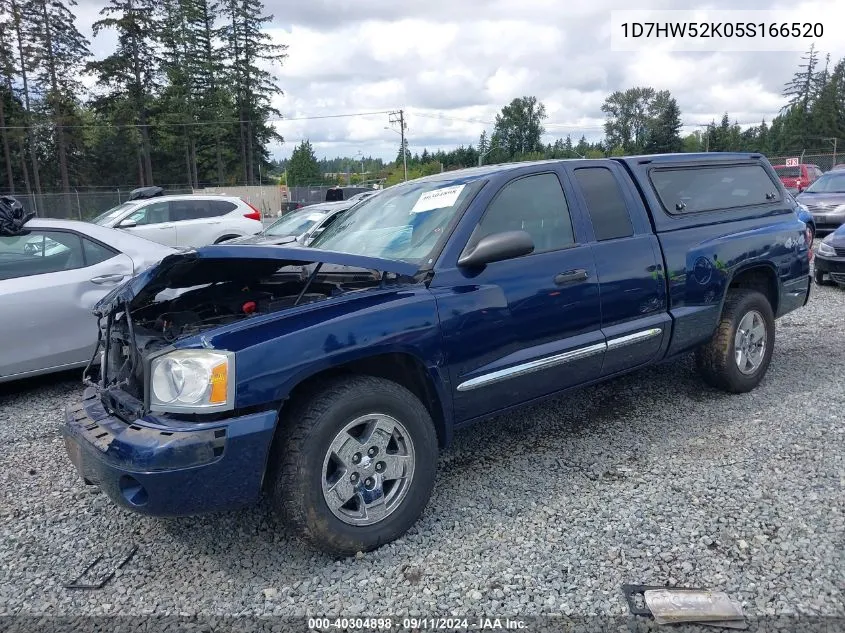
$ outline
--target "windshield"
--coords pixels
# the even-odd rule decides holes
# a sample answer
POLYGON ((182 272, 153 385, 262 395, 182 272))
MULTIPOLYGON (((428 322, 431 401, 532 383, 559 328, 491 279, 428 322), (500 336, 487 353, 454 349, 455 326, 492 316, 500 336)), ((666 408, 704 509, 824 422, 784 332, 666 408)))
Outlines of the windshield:
POLYGON ((839 173, 829 173, 823 175, 819 178, 805 190, 805 193, 845 193, 845 172, 839 173))
POLYGON ((304 233, 325 217, 325 212, 305 209, 287 214, 267 228, 265 232, 266 235, 282 237, 289 236, 298 236, 304 233))
POLYGON ((137 205, 137 202, 126 202, 107 210, 93 219, 92 222, 96 224, 103 225, 107 224, 111 221, 119 217, 137 205))
POLYGON ((362 202, 345 213, 312 243, 310 247, 361 255, 406 261, 420 265, 431 264, 431 256, 441 238, 445 237, 448 228, 459 210, 483 185, 483 181, 464 178, 452 180, 417 181, 392 187, 362 202))

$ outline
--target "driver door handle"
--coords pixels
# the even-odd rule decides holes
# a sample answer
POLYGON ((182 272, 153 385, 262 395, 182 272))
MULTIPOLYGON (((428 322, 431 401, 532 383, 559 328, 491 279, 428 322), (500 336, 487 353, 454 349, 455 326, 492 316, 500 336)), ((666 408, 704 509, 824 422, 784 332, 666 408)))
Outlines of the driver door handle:
POLYGON ((90 280, 93 283, 98 284, 102 284, 112 282, 118 282, 122 281, 126 276, 122 274, 108 274, 95 277, 90 280))
POLYGON ((557 274, 554 278, 554 283, 559 286, 584 281, 588 279, 588 274, 586 270, 582 269, 576 269, 557 274))

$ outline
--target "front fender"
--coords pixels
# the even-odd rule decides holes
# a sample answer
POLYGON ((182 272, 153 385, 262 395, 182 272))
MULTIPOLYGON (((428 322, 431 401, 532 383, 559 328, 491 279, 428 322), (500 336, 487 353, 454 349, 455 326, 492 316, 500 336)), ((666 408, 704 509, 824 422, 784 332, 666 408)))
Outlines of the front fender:
POLYGON ((433 295, 423 285, 395 289, 374 290, 343 300, 315 304, 290 313, 279 313, 275 319, 262 318, 249 326, 207 337, 211 347, 235 351, 237 379, 235 402, 237 408, 264 406, 285 400, 297 385, 316 374, 373 356, 392 353, 407 354, 424 366, 441 402, 444 420, 451 420, 451 396, 443 351, 439 320, 433 295))

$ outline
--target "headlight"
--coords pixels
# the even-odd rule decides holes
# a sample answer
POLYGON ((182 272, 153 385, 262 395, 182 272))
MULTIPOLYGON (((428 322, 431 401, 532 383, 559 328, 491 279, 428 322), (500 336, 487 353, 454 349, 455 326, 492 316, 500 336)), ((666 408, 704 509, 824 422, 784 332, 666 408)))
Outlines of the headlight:
POLYGON ((149 397, 150 409, 154 411, 171 412, 188 412, 201 413, 228 410, 234 407, 234 356, 233 352, 199 349, 173 351, 151 359, 149 397))
POLYGON ((833 247, 824 241, 819 243, 818 254, 825 256, 835 256, 836 253, 833 247))

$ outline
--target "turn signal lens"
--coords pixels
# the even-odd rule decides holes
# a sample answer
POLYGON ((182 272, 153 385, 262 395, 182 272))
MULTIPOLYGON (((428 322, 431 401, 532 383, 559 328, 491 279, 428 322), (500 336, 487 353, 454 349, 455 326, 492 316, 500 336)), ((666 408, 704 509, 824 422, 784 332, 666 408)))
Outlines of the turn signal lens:
POLYGON ((210 379, 211 389, 209 397, 209 402, 213 404, 225 404, 227 398, 228 388, 228 363, 223 363, 213 367, 210 379))

